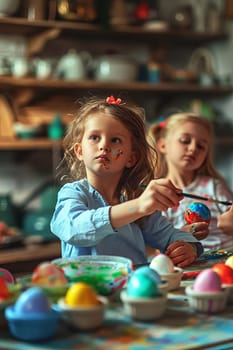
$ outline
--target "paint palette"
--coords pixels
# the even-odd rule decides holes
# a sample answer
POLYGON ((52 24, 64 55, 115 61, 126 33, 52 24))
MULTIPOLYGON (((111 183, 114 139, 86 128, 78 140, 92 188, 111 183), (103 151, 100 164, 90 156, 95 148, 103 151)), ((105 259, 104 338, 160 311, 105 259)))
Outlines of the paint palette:
POLYGON ((133 264, 131 260, 123 257, 113 256, 106 256, 102 255, 94 256, 86 255, 88 256, 80 256, 73 258, 63 258, 52 261, 61 268, 62 268, 66 277, 70 283, 82 282, 86 283, 90 285, 95 289, 97 293, 105 296, 109 296, 113 294, 117 291, 121 289, 126 283, 133 270, 133 264))

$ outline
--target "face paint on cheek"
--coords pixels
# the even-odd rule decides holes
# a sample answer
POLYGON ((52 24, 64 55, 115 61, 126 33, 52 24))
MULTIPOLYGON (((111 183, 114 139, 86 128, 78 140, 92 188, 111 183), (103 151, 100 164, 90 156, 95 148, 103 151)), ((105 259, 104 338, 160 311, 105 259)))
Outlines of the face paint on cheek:
POLYGON ((115 158, 116 161, 122 154, 123 156, 123 151, 122 150, 118 150, 114 152, 115 158))

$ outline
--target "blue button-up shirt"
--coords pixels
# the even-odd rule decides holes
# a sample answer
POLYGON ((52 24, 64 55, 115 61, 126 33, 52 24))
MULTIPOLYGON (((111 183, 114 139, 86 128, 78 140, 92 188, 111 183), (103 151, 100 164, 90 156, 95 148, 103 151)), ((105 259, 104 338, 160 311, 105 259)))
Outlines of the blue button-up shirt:
POLYGON ((171 242, 178 240, 197 243, 198 255, 202 252, 202 245, 190 233, 184 232, 174 228, 161 213, 157 211, 146 219, 142 228, 135 223, 130 223, 115 230, 112 226, 110 220, 110 210, 111 206, 105 201, 101 194, 90 185, 86 179, 81 180, 66 184, 60 189, 56 206, 51 222, 51 231, 60 238, 62 246, 62 257, 74 257, 80 255, 108 255, 121 256, 129 258, 136 264, 143 264, 147 262, 145 245, 158 249, 163 253, 171 242))

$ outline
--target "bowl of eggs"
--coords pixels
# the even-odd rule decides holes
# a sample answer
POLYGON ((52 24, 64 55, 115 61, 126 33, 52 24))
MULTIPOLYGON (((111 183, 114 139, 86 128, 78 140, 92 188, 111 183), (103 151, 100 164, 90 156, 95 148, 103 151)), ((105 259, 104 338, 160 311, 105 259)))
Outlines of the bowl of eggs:
POLYGON ((100 255, 92 256, 88 255, 84 256, 85 255, 71 258, 62 258, 53 260, 53 263, 64 271, 64 274, 67 279, 69 283, 84 282, 93 287, 97 293, 103 296, 109 296, 113 295, 124 287, 127 282, 129 277, 133 270, 133 264, 130 259, 118 256, 110 256, 100 255))

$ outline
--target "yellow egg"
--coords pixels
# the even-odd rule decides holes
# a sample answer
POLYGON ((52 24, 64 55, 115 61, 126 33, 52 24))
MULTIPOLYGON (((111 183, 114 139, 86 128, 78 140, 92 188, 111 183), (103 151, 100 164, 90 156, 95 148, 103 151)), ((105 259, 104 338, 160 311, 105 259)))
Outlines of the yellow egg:
POLYGON ((91 286, 86 284, 87 283, 80 282, 76 282, 78 283, 73 284, 68 290, 65 297, 65 302, 70 306, 75 306, 73 307, 80 306, 89 306, 98 305, 99 303, 96 292, 95 291, 91 286))
POLYGON ((229 256, 225 262, 226 265, 232 268, 233 268, 233 255, 232 255, 230 256, 229 256))

